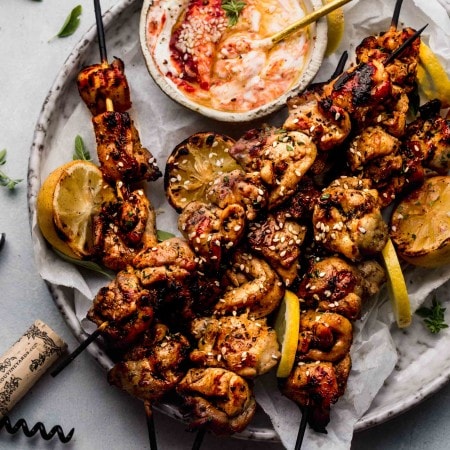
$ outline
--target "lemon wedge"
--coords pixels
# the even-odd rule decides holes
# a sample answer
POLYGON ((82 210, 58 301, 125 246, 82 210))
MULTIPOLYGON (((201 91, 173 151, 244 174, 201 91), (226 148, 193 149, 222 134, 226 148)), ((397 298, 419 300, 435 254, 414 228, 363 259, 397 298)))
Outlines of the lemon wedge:
POLYGON ((442 107, 446 108, 450 106, 450 80, 444 68, 441 64, 438 58, 430 48, 421 40, 419 52, 419 63, 417 71, 417 77, 420 88, 425 96, 429 99, 439 99, 442 103, 442 107))
POLYGON ((300 321, 300 303, 298 298, 292 291, 286 291, 277 314, 274 327, 281 345, 281 356, 277 370, 277 377, 284 378, 288 377, 294 364, 298 341, 300 321))
MULTIPOLYGON (((325 52, 325 56, 328 56, 336 51, 341 41, 344 34, 344 29, 345 25, 343 8, 338 8, 327 15, 328 37, 327 47, 325 52)), ((330 3, 333 0, 325 0, 324 4, 330 3)))
POLYGON ((57 250, 70 257, 80 259, 90 256, 93 251, 93 242, 92 219, 100 210, 104 203, 115 200, 114 189, 104 182, 100 169, 93 163, 82 160, 76 160, 67 163, 57 168, 47 177, 42 185, 38 194, 36 207, 38 224, 44 238, 57 250))
POLYGON ((387 273, 387 284, 389 295, 391 299, 396 321, 399 328, 404 328, 409 326, 411 322, 411 313, 409 297, 405 281, 394 246, 390 238, 389 238, 386 245, 382 251, 382 255, 387 273))
POLYGON ((450 176, 435 176, 429 178, 418 188, 414 190, 399 203, 394 210, 391 217, 390 236, 400 257, 412 264, 429 268, 437 268, 450 263, 450 176))

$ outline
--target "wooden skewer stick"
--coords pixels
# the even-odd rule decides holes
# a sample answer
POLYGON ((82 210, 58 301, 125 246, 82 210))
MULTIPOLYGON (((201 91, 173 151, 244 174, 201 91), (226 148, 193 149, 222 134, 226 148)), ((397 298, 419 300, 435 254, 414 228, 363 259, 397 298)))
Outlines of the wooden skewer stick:
POLYGON ((155 428, 153 412, 151 403, 149 401, 145 401, 144 403, 147 421, 147 425, 149 437, 150 446, 150 450, 157 450, 156 432, 155 428))
POLYGON ((51 373, 51 376, 54 377, 56 376, 68 365, 91 343, 98 337, 109 324, 106 320, 90 335, 72 352, 63 359, 61 361, 51 373))

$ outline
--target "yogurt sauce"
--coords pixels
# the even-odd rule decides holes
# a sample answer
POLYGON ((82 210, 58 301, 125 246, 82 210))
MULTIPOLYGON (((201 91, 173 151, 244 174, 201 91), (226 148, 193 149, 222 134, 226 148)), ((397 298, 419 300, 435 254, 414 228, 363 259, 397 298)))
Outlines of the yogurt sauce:
POLYGON ((252 44, 285 28, 305 15, 304 8, 299 0, 247 0, 235 26, 230 24, 229 19, 221 6, 222 0, 155 0, 147 14, 147 47, 160 73, 169 80, 186 96, 196 103, 219 111, 234 112, 246 112, 269 103, 292 88, 301 76, 308 54, 310 40, 307 29, 301 31, 270 48, 254 48, 252 44))

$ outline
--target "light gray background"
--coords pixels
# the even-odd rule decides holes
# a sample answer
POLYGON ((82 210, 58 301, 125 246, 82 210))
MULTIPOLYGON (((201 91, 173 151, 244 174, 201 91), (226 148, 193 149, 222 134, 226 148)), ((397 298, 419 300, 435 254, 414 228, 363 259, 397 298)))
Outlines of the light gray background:
MULTIPOLYGON (((94 23, 93 0, 43 0, 39 2, 28 0, 2 0, 0 8, 0 149, 7 148, 7 165, 1 168, 14 178, 25 179, 13 192, 0 187, 0 232, 6 232, 7 242, 0 256, 0 354, 7 350, 36 319, 41 319, 54 329, 73 349, 77 343, 54 305, 46 286, 39 276, 33 258, 28 220, 26 181, 28 158, 35 124, 46 95, 67 56, 84 33, 94 23), (78 4, 83 6, 81 26, 73 36, 63 39, 51 39, 59 30, 70 10, 78 4)), ((66 431, 74 426, 75 435, 70 444, 62 445, 55 439, 47 442, 36 437, 29 439, 20 434, 12 436, 0 430, 0 449, 125 449, 136 450, 149 448, 144 411, 141 403, 109 386, 104 372, 85 352, 71 366, 54 379, 47 374, 39 382, 15 408, 11 414, 13 421, 24 416, 30 424, 42 420, 48 428, 57 423, 66 431)), ((450 448, 450 385, 410 411, 382 425, 355 435, 352 450, 381 449, 386 450, 418 449, 442 450, 450 448)), ((183 450, 191 447, 195 435, 186 433, 183 425, 156 412, 156 423, 159 445, 162 450, 183 450)), ((202 449, 216 448, 250 450, 281 450, 281 445, 218 438, 206 436, 202 449)), ((115 4, 116 0, 102 0, 103 12, 115 4)))

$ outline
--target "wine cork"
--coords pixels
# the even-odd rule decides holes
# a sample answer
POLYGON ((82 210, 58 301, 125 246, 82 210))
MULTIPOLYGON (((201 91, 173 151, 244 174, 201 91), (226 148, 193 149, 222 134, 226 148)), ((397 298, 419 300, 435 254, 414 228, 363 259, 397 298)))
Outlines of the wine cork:
POLYGON ((45 372, 67 349, 67 344, 47 325, 38 319, 11 348, 4 354, 0 358, 0 417, 6 416, 14 406, 27 392, 45 372))

